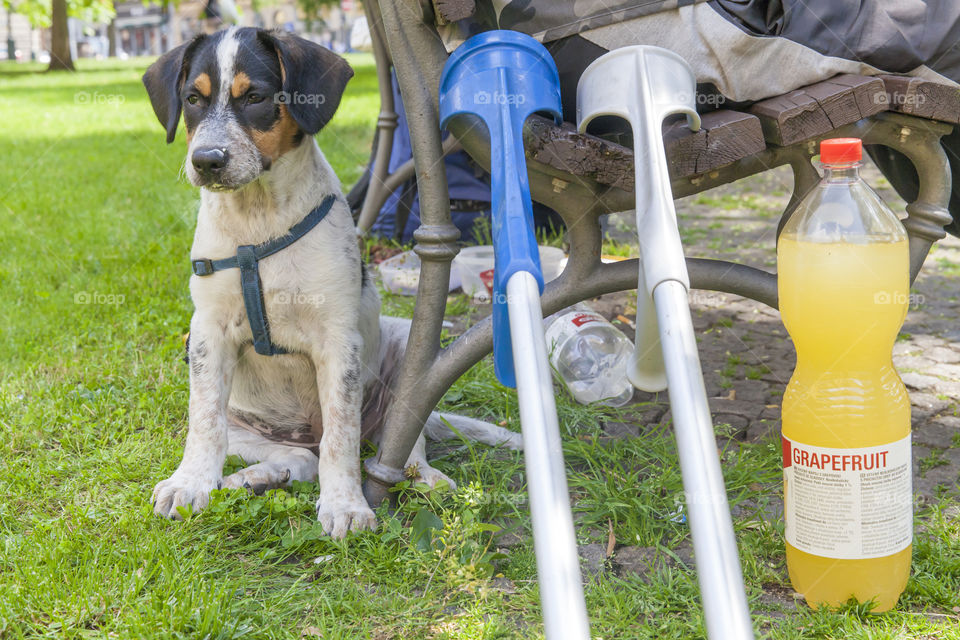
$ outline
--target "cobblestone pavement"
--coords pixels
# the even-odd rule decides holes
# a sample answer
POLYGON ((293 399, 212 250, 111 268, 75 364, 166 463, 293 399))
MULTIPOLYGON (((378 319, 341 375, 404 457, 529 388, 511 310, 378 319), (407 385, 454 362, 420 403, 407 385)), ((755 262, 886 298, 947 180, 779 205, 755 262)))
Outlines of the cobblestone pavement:
MULTIPOLYGON (((949 236, 934 247, 912 289, 911 306, 894 351, 894 363, 908 389, 912 404, 914 490, 926 500, 940 491, 957 492, 960 469, 960 319, 957 314, 960 291, 960 239, 949 236)), ((707 391, 715 425, 729 424, 728 432, 736 440, 756 441, 780 433, 780 399, 796 362, 795 351, 777 312, 760 303, 729 294, 693 290, 689 296, 707 391)), ((786 167, 678 201, 677 210, 688 255, 733 260, 774 271, 776 259, 774 240, 777 220, 791 192, 792 175, 786 167)), ((663 423, 671 418, 666 394, 638 394, 635 398, 653 403, 642 413, 642 424, 663 423)), ((864 176, 898 215, 905 215, 903 202, 871 164, 864 168, 864 176)), ((634 294, 623 293, 606 296, 590 304, 610 316, 619 308, 630 309, 634 294)), ((611 235, 628 239, 633 224, 622 216, 611 222, 611 235)), ((611 436, 623 433, 626 425, 610 425, 611 436)))

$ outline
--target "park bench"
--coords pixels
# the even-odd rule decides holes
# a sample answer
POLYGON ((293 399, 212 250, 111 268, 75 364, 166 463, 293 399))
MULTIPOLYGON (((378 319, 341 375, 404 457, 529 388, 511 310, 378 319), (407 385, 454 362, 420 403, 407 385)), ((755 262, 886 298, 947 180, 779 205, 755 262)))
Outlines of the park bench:
MULTIPOLYGON (((451 224, 442 155, 463 147, 475 161, 489 170, 489 146, 484 128, 454 122, 451 136, 442 142, 437 113, 437 86, 447 54, 434 27, 471 14, 471 1, 420 3, 421 12, 412 12, 393 3, 364 3, 372 33, 382 102, 371 178, 358 222, 360 232, 367 230, 389 194, 416 174, 421 203, 421 226, 414 235, 422 270, 409 344, 394 400, 405 410, 390 412, 378 454, 366 461, 368 499, 379 504, 391 486, 404 479, 402 467, 428 415, 452 383, 492 349, 492 322, 487 318, 441 349, 440 339, 451 261, 457 252, 458 229, 451 224), (389 175, 386 171, 396 122, 390 78, 391 67, 395 70, 409 119, 414 158, 389 175)), ((674 198, 681 198, 788 164, 794 175, 793 193, 779 221, 778 232, 802 198, 821 178, 812 162, 822 138, 851 136, 905 155, 917 170, 919 186, 916 198, 907 205, 903 223, 909 235, 911 280, 915 279, 932 244, 946 235, 944 228, 952 219, 947 209, 951 187, 950 166, 939 141, 960 122, 960 93, 953 87, 913 77, 842 75, 738 109, 722 109, 702 114, 702 129, 692 134, 682 122, 663 125, 674 198)), ((638 286, 636 259, 605 265, 600 259, 602 238, 600 216, 634 208, 633 150, 534 115, 525 126, 524 139, 532 197, 557 211, 567 225, 570 256, 564 273, 546 287, 542 311, 547 315, 579 301, 638 286)), ((691 287, 740 295, 777 308, 777 275, 751 266, 722 260, 687 258, 691 287)))

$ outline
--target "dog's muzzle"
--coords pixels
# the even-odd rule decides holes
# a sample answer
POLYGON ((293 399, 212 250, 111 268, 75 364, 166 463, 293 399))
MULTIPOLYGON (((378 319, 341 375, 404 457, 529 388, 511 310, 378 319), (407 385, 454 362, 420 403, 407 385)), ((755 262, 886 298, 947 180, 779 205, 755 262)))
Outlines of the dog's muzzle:
POLYGON ((222 174, 227 164, 230 155, 226 149, 213 147, 207 147, 194 150, 191 156, 191 162, 197 174, 205 180, 216 182, 218 177, 222 174))

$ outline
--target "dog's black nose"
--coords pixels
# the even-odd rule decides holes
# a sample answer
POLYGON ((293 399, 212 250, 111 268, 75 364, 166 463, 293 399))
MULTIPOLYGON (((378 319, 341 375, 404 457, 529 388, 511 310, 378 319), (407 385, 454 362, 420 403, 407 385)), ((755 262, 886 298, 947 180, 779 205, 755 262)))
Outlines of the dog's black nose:
POLYGON ((228 158, 228 154, 225 149, 217 148, 201 148, 194 151, 191 157, 192 164, 197 171, 203 175, 214 176, 220 173, 226 165, 228 158))

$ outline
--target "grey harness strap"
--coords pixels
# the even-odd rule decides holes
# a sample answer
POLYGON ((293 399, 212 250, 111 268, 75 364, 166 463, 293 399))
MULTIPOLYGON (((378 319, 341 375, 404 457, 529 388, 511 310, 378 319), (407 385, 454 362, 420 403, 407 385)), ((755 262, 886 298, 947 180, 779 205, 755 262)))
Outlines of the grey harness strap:
POLYGON ((301 221, 292 227, 284 236, 261 244, 239 246, 235 256, 218 260, 202 259, 192 260, 193 273, 201 277, 208 276, 218 271, 235 268, 239 268, 241 273, 241 288, 248 319, 252 332, 255 351, 261 355, 281 355, 289 352, 272 344, 270 335, 258 265, 259 260, 269 256, 291 245, 311 230, 325 218, 336 199, 336 195, 329 195, 301 221))

